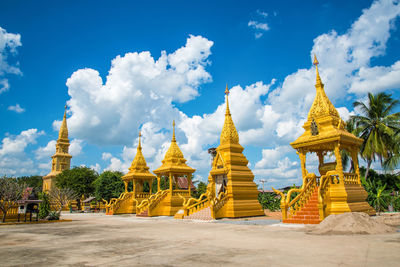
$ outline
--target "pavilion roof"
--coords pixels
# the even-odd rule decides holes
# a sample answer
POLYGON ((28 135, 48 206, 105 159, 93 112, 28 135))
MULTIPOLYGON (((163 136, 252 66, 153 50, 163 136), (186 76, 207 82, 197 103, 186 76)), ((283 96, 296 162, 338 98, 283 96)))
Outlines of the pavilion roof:
POLYGON ((316 82, 315 86, 316 90, 316 96, 308 114, 307 120, 302 127, 306 130, 298 139, 291 143, 291 146, 296 149, 302 148, 310 151, 325 150, 332 150, 334 143, 338 142, 346 146, 360 146, 363 140, 345 130, 345 122, 340 117, 338 112, 327 96, 324 90, 324 86, 319 75, 317 58, 315 56, 314 60, 314 64, 316 67, 316 82))
POLYGON ((141 140, 141 133, 139 133, 139 143, 137 148, 137 152, 132 162, 128 173, 122 177, 123 180, 142 179, 152 179, 156 178, 156 176, 150 172, 145 159, 142 153, 141 140))
POLYGON ((171 144, 165 155, 163 160, 162 161, 162 166, 153 171, 156 174, 171 172, 187 174, 195 172, 195 169, 194 169, 190 167, 186 164, 186 160, 176 141, 175 134, 175 122, 173 122, 173 136, 171 142, 171 144))

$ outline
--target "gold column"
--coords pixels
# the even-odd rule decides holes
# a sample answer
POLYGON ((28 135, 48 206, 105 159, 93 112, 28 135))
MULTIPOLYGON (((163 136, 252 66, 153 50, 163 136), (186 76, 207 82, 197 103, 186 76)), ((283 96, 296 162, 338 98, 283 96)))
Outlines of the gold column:
POLYGON ((191 174, 188 174, 187 179, 188 183, 188 187, 189 197, 191 196, 191 174))
POLYGON ((128 192, 128 183, 129 182, 125 181, 124 180, 125 192, 128 192))
POLYGON ((300 149, 297 153, 299 156, 301 164, 302 172, 303 184, 305 184, 305 180, 304 180, 307 174, 306 165, 306 152, 302 149, 300 149))
POLYGON ((161 177, 157 176, 157 190, 160 191, 161 190, 160 185, 160 181, 161 177))
POLYGON ((169 176, 169 189, 172 195, 173 186, 172 185, 172 174, 170 171, 169 176))
POLYGON ((358 161, 358 148, 356 147, 354 148, 352 148, 351 154, 353 163, 354 171, 357 175, 358 179, 358 183, 361 184, 359 168, 358 161))
POLYGON ((150 196, 152 193, 152 181, 154 180, 151 180, 151 183, 149 180, 149 185, 150 191, 149 189, 150 196))
POLYGON ((340 181, 338 181, 342 184, 344 184, 344 180, 343 169, 341 156, 340 151, 340 144, 338 143, 336 143, 334 149, 334 151, 336 159, 336 170, 339 174, 340 181))

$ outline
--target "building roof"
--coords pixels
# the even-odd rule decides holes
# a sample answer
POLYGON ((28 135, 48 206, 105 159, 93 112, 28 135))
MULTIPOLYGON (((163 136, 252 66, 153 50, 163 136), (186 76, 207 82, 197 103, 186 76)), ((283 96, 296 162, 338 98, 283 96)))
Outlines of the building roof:
POLYGON ((141 140, 141 134, 139 131, 139 143, 137 148, 137 152, 132 162, 128 173, 121 178, 124 180, 143 179, 148 180, 156 178, 156 176, 150 172, 145 159, 142 153, 141 140))
POLYGON ((181 173, 185 173, 189 174, 195 172, 195 169, 194 169, 190 167, 186 164, 186 160, 176 141, 175 134, 175 123, 173 120, 173 135, 172 137, 171 144, 165 155, 164 159, 162 161, 162 166, 153 171, 156 174, 166 173, 170 172, 181 173))

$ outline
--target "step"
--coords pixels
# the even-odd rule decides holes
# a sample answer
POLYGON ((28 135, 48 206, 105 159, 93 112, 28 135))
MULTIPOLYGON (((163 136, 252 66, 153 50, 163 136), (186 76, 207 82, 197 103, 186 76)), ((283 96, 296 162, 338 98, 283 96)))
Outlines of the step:
POLYGON ((318 219, 309 219, 305 220, 295 219, 287 219, 282 221, 284 222, 282 223, 286 223, 301 224, 319 224, 320 222, 320 220, 318 219))
POLYGON ((296 211, 296 215, 304 215, 302 216, 307 215, 319 215, 319 212, 317 211, 309 211, 301 210, 297 212, 296 211))
POLYGON ((296 215, 298 214, 294 215, 291 219, 307 220, 318 219, 319 219, 319 215, 296 215))
POLYGON ((303 211, 313 212, 317 212, 319 211, 318 207, 314 206, 316 207, 310 206, 305 206, 300 210, 303 211))

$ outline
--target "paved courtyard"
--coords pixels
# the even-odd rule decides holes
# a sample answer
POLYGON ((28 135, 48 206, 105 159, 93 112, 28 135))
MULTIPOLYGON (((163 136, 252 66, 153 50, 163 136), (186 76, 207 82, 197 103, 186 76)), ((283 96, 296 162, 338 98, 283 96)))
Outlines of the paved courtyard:
POLYGON ((70 222, 47 224, 17 225, 5 225, 0 227, 0 266, 151 266, 264 266, 399 266, 400 258, 400 233, 381 235, 345 235, 327 236, 311 235, 306 233, 306 228, 300 226, 290 227, 277 223, 278 221, 262 219, 255 221, 247 220, 235 221, 227 220, 215 222, 196 222, 175 220, 167 217, 153 218, 137 218, 131 215, 117 216, 106 216, 102 214, 65 214, 62 218, 74 220, 70 222))

